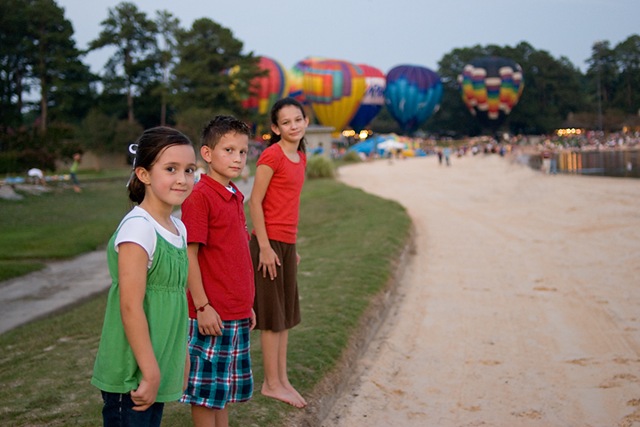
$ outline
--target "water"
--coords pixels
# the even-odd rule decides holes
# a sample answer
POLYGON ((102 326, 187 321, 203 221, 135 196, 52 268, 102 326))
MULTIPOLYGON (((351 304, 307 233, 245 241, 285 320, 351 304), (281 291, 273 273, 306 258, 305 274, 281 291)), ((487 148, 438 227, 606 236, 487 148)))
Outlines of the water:
MULTIPOLYGON (((617 177, 640 178, 640 150, 636 149, 630 150, 575 151, 563 151, 555 154, 558 173, 617 177)), ((542 165, 542 161, 539 155, 534 155, 529 158, 529 165, 535 169, 541 169, 542 165)))

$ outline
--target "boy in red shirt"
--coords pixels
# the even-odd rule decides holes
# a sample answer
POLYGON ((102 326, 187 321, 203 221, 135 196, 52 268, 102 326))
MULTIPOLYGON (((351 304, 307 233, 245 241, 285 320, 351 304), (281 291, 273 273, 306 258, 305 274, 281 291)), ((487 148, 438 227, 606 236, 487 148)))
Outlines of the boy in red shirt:
POLYGON ((249 238, 244 211, 243 195, 231 180, 239 176, 245 166, 248 149, 250 130, 246 124, 230 116, 217 116, 203 129, 201 155, 208 166, 207 174, 201 176, 192 193, 182 205, 182 220, 187 228, 189 265, 188 294, 190 323, 189 348, 191 365, 188 386, 180 402, 190 403, 194 426, 228 427, 227 403, 248 401, 252 396, 253 382, 249 349, 249 335, 256 322, 253 306, 255 289, 253 268, 248 245, 249 238))

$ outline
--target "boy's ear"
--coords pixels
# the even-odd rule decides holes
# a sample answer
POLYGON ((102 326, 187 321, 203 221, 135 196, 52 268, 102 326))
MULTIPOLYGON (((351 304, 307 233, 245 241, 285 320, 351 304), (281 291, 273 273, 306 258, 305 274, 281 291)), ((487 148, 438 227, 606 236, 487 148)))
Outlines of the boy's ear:
POLYGON ((211 158, 212 152, 211 154, 212 149, 209 146, 205 145, 201 147, 200 152, 201 155, 203 159, 206 163, 210 163, 211 162, 211 158))

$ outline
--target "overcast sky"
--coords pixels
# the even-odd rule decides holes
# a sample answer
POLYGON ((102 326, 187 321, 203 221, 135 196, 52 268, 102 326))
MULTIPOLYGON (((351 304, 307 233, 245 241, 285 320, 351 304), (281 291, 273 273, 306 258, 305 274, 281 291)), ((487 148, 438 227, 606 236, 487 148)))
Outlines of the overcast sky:
MULTIPOLYGON (((377 67, 385 73, 395 66, 402 64, 422 65, 437 71, 438 61, 452 49, 491 44, 511 47, 524 40, 536 49, 548 51, 555 58, 566 57, 584 72, 594 41, 608 40, 612 47, 634 34, 640 34, 640 0, 374 0, 225 0, 132 0, 145 13, 154 20, 156 10, 167 10, 179 19, 183 28, 190 28, 195 19, 207 17, 231 30, 236 38, 243 42, 245 51, 274 58, 288 68, 307 56, 329 57, 377 67)), ((116 0, 55 0, 65 11, 65 17, 73 23, 77 46, 82 49, 101 32, 100 22, 108 16, 108 10, 121 2, 116 0)), ((99 72, 111 53, 106 48, 85 57, 94 72, 99 72)))

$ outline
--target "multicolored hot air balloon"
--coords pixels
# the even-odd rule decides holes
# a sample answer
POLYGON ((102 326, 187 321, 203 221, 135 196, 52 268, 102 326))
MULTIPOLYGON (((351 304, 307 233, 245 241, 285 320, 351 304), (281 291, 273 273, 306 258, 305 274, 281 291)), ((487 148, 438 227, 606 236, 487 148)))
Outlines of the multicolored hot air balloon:
POLYGON ((380 70, 374 67, 364 64, 357 64, 365 74, 366 91, 358 109, 349 124, 357 133, 363 130, 375 117, 383 107, 385 101, 384 94, 386 86, 386 81, 384 73, 380 70))
POLYGON ((253 78, 250 83, 250 90, 252 94, 242 102, 242 106, 247 109, 262 115, 268 113, 275 102, 289 93, 288 84, 288 77, 286 69, 277 61, 268 57, 260 56, 258 67, 262 71, 267 71, 266 75, 253 78))
POLYGON ((465 66, 462 74, 458 77, 463 101, 469 110, 483 125, 491 128, 495 131, 504 121, 518 101, 524 88, 524 80, 522 70, 519 64, 510 59, 494 56, 475 59, 465 66))
POLYGON ((309 57, 299 61, 288 71, 289 79, 289 92, 288 96, 294 98, 304 105, 306 104, 306 99, 304 95, 303 86, 304 72, 309 66, 312 61, 316 61, 324 59, 324 58, 309 57))
POLYGON ((403 132, 412 133, 438 109, 442 98, 443 88, 439 75, 435 72, 425 67, 412 65, 400 65, 391 69, 387 74, 386 78, 385 103, 390 113, 399 124, 403 132))
POLYGON ((361 68, 347 61, 328 59, 318 61, 312 60, 304 71, 303 82, 303 89, 306 100, 312 107, 316 117, 322 125, 334 127, 334 136, 342 132, 357 111, 366 89, 365 75, 361 68))

